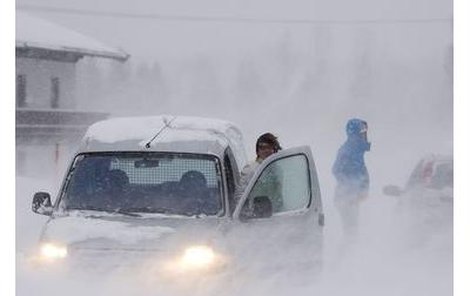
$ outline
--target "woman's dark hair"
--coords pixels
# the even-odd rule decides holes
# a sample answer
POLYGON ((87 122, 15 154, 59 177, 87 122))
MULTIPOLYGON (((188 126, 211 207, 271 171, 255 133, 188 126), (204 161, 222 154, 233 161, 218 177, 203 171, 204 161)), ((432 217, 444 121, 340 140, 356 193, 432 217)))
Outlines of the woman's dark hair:
POLYGON ((277 138, 277 137, 270 133, 264 133, 264 134, 260 136, 257 140, 256 145, 256 151, 258 151, 258 148, 261 143, 265 143, 270 145, 274 147, 275 152, 277 152, 282 149, 277 138))

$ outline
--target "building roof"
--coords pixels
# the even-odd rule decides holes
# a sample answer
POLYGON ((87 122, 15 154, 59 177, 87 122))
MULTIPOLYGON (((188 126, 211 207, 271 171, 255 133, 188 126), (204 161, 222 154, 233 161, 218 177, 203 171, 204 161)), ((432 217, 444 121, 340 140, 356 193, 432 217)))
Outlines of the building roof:
POLYGON ((76 54, 83 56, 92 56, 115 59, 125 61, 130 56, 126 52, 106 45, 90 37, 56 24, 33 16, 21 11, 16 11, 16 49, 36 49, 40 51, 46 50, 53 51, 76 54))

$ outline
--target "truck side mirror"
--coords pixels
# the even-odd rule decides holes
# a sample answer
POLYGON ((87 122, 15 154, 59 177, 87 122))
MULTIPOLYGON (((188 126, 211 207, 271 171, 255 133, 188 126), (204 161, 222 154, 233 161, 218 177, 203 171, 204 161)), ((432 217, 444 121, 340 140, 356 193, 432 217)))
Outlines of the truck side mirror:
POLYGON ((252 218, 267 218, 271 217, 273 212, 272 203, 268 196, 256 196, 253 201, 253 207, 252 218))
POLYGON ((257 196, 252 200, 246 200, 244 205, 240 214, 240 220, 245 221, 251 219, 264 218, 268 218, 272 216, 273 211, 272 207, 272 203, 268 196, 257 196))
POLYGON ((52 213, 53 209, 51 201, 50 194, 46 192, 38 192, 34 194, 32 204, 32 211, 38 214, 50 216, 52 213))

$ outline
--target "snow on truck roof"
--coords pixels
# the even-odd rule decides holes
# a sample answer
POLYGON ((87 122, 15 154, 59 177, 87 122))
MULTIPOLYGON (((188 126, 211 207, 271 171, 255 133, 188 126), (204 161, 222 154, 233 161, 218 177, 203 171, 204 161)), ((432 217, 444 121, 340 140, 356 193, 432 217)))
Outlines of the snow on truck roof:
POLYGON ((225 149, 230 146, 239 164, 244 164, 246 160, 242 134, 237 126, 228 121, 218 119, 183 116, 163 115, 159 116, 114 118, 97 122, 89 127, 82 141, 81 152, 92 151, 167 151, 197 153, 206 153, 218 155, 222 155, 225 149))

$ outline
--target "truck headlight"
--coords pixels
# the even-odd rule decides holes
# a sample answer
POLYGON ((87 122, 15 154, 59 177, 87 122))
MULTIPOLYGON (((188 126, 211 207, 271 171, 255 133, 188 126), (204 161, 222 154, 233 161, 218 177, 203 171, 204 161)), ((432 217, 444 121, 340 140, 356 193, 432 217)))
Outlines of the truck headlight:
POLYGON ((206 268, 210 267, 214 264, 216 260, 216 256, 214 252, 211 247, 205 246, 193 246, 186 249, 181 259, 182 266, 191 269, 195 269, 206 268))
POLYGON ((66 257, 67 257, 67 247, 64 245, 62 245, 54 243, 45 243, 40 246, 40 256, 44 259, 50 259, 54 260, 55 259, 62 259, 66 257))

